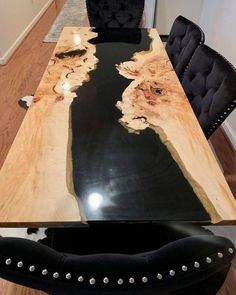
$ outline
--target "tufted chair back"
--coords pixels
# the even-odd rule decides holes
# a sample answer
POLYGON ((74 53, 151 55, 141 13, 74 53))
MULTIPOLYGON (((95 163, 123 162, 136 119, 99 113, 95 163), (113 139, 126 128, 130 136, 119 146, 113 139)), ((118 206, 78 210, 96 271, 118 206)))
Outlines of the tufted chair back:
POLYGON ((178 16, 175 20, 172 26, 168 39, 167 38, 166 50, 178 77, 181 80, 184 72, 194 52, 199 45, 200 44, 204 43, 205 37, 203 31, 195 24, 191 21, 187 19, 182 16, 178 16))
POLYGON ((134 28, 139 26, 143 14, 144 6, 144 0, 111 0, 113 1, 107 0, 86 0, 87 11, 89 20, 91 26, 99 28, 134 28))
POLYGON ((233 110, 236 106, 236 72, 232 65, 222 56, 206 45, 201 45, 195 52, 185 73, 183 78, 182 85, 201 126, 207 138, 212 134, 233 110))
POLYGON ((217 236, 199 226, 172 223, 162 224, 106 224, 75 229, 67 228, 54 230, 51 247, 28 240, 16 238, 0 238, 0 276, 16 283, 47 292, 52 295, 80 294, 91 295, 109 295, 113 294, 120 295, 153 295, 157 294, 164 295, 214 295, 223 283, 235 254, 235 249, 233 245, 228 239, 217 236))

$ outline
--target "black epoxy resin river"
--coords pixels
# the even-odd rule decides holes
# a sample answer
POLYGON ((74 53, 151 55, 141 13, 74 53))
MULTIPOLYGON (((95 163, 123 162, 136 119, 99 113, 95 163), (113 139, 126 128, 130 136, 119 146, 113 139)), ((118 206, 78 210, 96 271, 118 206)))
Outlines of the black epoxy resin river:
POLYGON ((148 30, 135 29, 109 30, 95 29, 99 36, 89 41, 96 45, 96 56, 99 60, 95 70, 89 73, 89 81, 79 88, 71 106, 72 148, 72 160, 74 189, 86 219, 90 220, 143 220, 172 220, 173 216, 181 216, 181 220, 193 220, 196 216, 201 220, 210 220, 209 216, 203 207, 168 150, 154 131, 147 129, 139 134, 129 133, 127 129, 119 123, 119 119, 122 115, 116 106, 116 102, 121 99, 122 94, 131 81, 120 75, 115 65, 131 59, 135 52, 148 51, 152 41, 148 34, 148 30))

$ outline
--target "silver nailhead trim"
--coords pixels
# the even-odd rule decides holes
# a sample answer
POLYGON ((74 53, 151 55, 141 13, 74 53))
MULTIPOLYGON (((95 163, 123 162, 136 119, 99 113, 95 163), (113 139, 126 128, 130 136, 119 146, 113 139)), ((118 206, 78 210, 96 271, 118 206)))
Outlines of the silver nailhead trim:
POLYGON ((186 272, 188 269, 188 267, 184 265, 182 267, 182 271, 186 272))
POLYGON ((129 283, 132 284, 135 282, 135 279, 131 277, 130 279, 129 277, 129 283))
POLYGON ((157 275, 157 279, 160 280, 163 278, 162 274, 158 273, 157 275))
POLYGON ((21 261, 20 260, 17 264, 17 267, 20 268, 23 266, 23 262, 21 261))
POLYGON ((206 261, 207 263, 211 263, 212 261, 213 260, 209 257, 206 257, 206 261))
POLYGON ((8 259, 6 259, 5 263, 7 264, 5 265, 10 265, 12 261, 11 260, 9 257, 8 259))
POLYGON ((142 281, 143 283, 147 283, 148 282, 148 278, 146 277, 142 277, 142 281))
POLYGON ((42 275, 47 275, 48 273, 47 269, 43 269, 45 270, 42 270, 42 275))
POLYGON ((103 282, 104 283, 106 284, 109 283, 109 278, 108 277, 104 277, 103 282))
POLYGON ((94 278, 91 278, 89 281, 90 284, 93 285, 97 282, 96 281, 94 278))
POLYGON ((59 277, 59 273, 58 272, 54 272, 56 273, 53 273, 53 278, 58 278, 59 277))
POLYGON ((219 258, 223 258, 223 253, 219 252, 217 253, 219 254, 217 254, 219 258))
POLYGON ((83 276, 79 276, 78 279, 79 282, 83 282, 84 280, 83 276))
POLYGON ((199 268, 200 266, 199 262, 194 262, 194 266, 195 268, 199 268))
POLYGON ((67 273, 66 275, 66 279, 68 279, 68 280, 72 278, 70 277, 72 277, 70 273, 67 273))
POLYGON ((170 270, 169 272, 170 276, 174 276, 175 275, 175 271, 174 270, 170 270))
POLYGON ((29 268, 29 271, 32 272, 35 270, 35 266, 33 265, 32 264, 29 268))
POLYGON ((121 279, 118 279, 117 283, 120 285, 124 284, 123 283, 123 279, 119 278, 121 279))
POLYGON ((228 251, 230 254, 233 254, 234 251, 233 248, 229 248, 228 251))

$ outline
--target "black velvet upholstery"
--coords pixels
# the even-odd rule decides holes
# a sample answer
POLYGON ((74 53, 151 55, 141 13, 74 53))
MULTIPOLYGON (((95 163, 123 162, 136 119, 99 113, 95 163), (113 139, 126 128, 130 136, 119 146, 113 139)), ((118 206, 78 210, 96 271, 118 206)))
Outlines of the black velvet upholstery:
POLYGON ((191 21, 187 19, 182 16, 178 16, 175 20, 172 26, 168 39, 167 38, 166 50, 178 77, 181 80, 184 72, 194 52, 199 45, 200 44, 204 43, 205 37, 203 31, 195 24, 191 21))
POLYGON ((232 65, 222 56, 212 49, 205 45, 200 45, 194 54, 192 59, 184 75, 182 85, 196 115, 206 137, 209 137, 233 110, 236 106, 236 72, 232 65))
POLYGON ((113 1, 107 0, 86 0, 87 11, 89 20, 91 26, 101 28, 134 28, 139 26, 142 17, 144 6, 144 0, 111 0, 113 1))
POLYGON ((210 232, 201 228, 184 224, 142 224, 92 225, 88 228, 68 229, 53 229, 52 247, 27 240, 16 238, 0 238, 0 276, 8 280, 53 294, 112 294, 140 294, 182 295, 187 294, 198 295, 200 290, 202 295, 214 295, 222 284, 225 278, 235 251, 234 247, 230 241, 225 238, 212 235, 210 232), (108 278, 110 282, 104 283, 104 278, 108 278))

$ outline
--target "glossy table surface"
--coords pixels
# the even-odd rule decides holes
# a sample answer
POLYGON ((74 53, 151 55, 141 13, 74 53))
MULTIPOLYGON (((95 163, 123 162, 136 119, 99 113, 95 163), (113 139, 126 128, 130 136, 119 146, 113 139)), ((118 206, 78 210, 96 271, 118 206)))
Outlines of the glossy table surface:
POLYGON ((187 221, 236 223, 236 203, 204 136, 172 67, 158 34, 155 29, 113 29, 71 28, 67 27, 63 32, 35 95, 33 104, 28 111, 0 173, 0 225, 66 225, 80 222, 95 221, 187 221))

